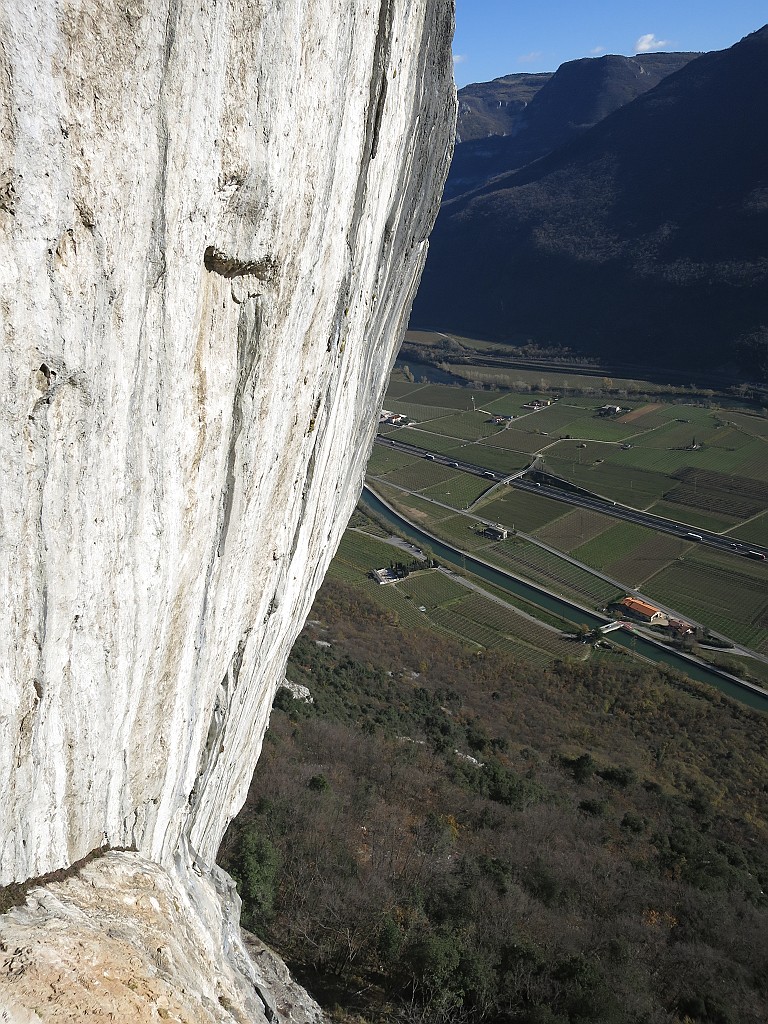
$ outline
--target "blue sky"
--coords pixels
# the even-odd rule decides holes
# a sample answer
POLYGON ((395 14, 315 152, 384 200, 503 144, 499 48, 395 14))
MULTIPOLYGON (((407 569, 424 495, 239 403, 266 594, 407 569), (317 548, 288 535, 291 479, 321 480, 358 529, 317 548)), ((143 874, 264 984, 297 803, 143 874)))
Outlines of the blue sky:
POLYGON ((456 33, 454 43, 454 61, 457 86, 486 81, 515 72, 553 71, 565 61, 608 53, 629 55, 644 50, 706 51, 726 48, 768 21, 768 4, 763 0, 649 0, 636 4, 612 0, 456 0, 456 33))

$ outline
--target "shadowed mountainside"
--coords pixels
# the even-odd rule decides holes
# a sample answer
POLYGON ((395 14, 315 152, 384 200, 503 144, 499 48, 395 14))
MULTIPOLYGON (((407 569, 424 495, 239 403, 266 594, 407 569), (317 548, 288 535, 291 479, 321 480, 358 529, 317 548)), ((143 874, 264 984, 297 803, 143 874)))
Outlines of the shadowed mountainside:
POLYGON ((619 357, 625 362, 739 368, 749 376, 765 372, 768 270, 765 240, 768 234, 768 81, 765 76, 768 26, 727 50, 705 54, 567 144, 533 164, 443 205, 411 325, 497 338, 529 336, 542 343, 565 344, 584 352, 619 357))
POLYGON ((615 110, 657 85, 663 78, 684 66, 698 55, 693 53, 652 53, 630 57, 614 55, 576 60, 564 64, 552 75, 512 75, 486 83, 468 86, 459 92, 458 140, 444 197, 448 199, 481 185, 497 175, 519 168, 545 155, 598 122, 615 110))

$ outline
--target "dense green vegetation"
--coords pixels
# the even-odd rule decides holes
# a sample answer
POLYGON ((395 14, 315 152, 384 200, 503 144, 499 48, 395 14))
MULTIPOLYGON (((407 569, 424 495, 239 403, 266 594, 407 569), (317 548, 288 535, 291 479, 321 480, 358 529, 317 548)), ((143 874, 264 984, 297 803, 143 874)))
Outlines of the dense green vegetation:
POLYGON ((243 921, 278 948, 337 1016, 351 1021, 498 1022, 565 1024, 762 1024, 768 1014, 768 824, 765 817, 768 770, 768 719, 698 684, 652 669, 558 662, 537 669, 494 650, 474 654, 445 636, 408 626, 342 582, 326 582, 291 659, 288 677, 309 687, 315 703, 296 701, 282 690, 245 808, 226 836, 220 858, 237 880, 244 901, 243 921))

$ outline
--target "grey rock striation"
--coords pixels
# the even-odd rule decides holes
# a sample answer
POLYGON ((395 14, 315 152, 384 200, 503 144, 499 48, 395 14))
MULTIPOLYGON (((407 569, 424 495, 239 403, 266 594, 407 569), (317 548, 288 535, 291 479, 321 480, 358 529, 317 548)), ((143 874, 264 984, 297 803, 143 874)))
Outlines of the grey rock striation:
POLYGON ((129 850, 176 882, 208 877, 222 833, 244 798, 285 661, 359 493, 382 393, 418 283, 449 160, 455 103, 450 56, 454 4, 449 0, 136 0, 120 5, 87 0, 45 0, 29 6, 0 1, 0 470, 0 885, 63 868, 101 846, 129 850))

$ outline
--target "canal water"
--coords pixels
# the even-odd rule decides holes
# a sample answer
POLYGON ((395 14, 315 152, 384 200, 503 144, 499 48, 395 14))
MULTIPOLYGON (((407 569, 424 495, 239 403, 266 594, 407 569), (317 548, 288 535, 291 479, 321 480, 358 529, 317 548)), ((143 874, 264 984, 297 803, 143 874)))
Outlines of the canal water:
MULTIPOLYGON (((586 611, 562 598, 557 597, 506 573, 468 554, 464 554, 440 541, 399 516, 366 487, 362 500, 378 518, 387 522, 396 530, 417 544, 428 546, 437 559, 469 570, 475 575, 578 626, 585 624, 592 628, 605 624, 609 619, 586 611)), ((731 697, 753 708, 768 712, 768 698, 745 686, 741 686, 724 676, 659 647, 640 636, 620 630, 610 632, 610 641, 656 663, 665 665, 693 679, 711 685, 731 697)))

